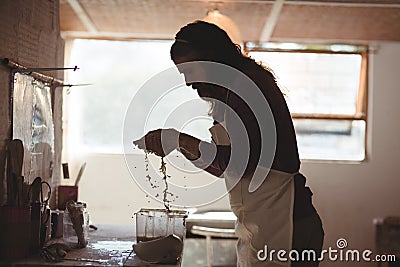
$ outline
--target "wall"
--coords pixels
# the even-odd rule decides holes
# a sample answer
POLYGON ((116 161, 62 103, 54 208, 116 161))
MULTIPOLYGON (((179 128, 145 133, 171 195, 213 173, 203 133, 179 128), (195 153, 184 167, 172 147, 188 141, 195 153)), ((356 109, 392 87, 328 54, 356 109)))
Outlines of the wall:
MULTIPOLYGON (((376 54, 371 55, 370 84, 370 106, 368 131, 369 159, 361 164, 303 162, 302 170, 309 178, 308 182, 314 192, 314 201, 322 217, 326 233, 325 247, 334 246, 338 238, 346 238, 350 248, 369 248, 374 251, 374 226, 372 220, 377 217, 400 214, 400 203, 398 195, 400 168, 398 158, 400 151, 400 125, 398 117, 400 106, 397 102, 400 98, 400 77, 398 73, 400 66, 400 43, 380 43, 376 54)), ((3 0, 0 3, 0 58, 7 57, 29 67, 63 66, 63 42, 59 35, 59 1, 3 0)), ((131 223, 132 212, 144 206, 160 205, 149 201, 131 178, 121 155, 93 155, 85 159, 88 163, 80 191, 81 199, 88 201, 94 223, 131 223), (91 206, 95 199, 97 203, 91 206)), ((0 181, 4 180, 5 145, 10 138, 9 117, 9 70, 1 65, 0 75, 0 181)), ((55 118, 56 124, 56 150, 61 151, 61 94, 56 90, 55 118)), ((321 266, 367 266, 367 263, 338 263, 324 262, 321 266)), ((208 208, 227 208, 227 202, 225 198, 208 208)), ((62 73, 47 73, 62 79, 62 73)), ((141 165, 142 158, 138 157, 138 161, 141 165)), ((57 166, 55 176, 59 175, 57 166)), ((0 196, 4 193, 0 187, 0 196)))
MULTIPOLYGON (((374 45, 379 49, 370 55, 369 84, 368 160, 361 163, 349 163, 303 162, 302 171, 308 176, 308 182, 314 193, 314 202, 323 220, 326 235, 324 248, 336 248, 336 239, 345 238, 351 249, 370 249, 375 252, 374 239, 374 228, 373 219, 390 215, 400 215, 400 203, 398 195, 400 186, 400 170, 398 158, 400 151, 400 125, 398 117, 400 113, 400 106, 397 102, 400 98, 400 77, 398 73, 400 66, 400 43, 380 43, 374 45)), ((87 161, 87 167, 80 188, 80 198, 88 202, 92 213, 92 219, 94 223, 115 223, 128 224, 133 222, 132 218, 133 212, 143 207, 161 207, 160 203, 145 197, 145 193, 140 190, 128 171, 122 155, 102 154, 104 155, 88 155, 76 163, 87 161)), ((372 266, 364 262, 349 263, 325 261, 321 266, 372 266)), ((217 202, 203 208, 228 208, 227 197, 217 202)), ((136 156, 137 165, 141 167, 144 163, 143 156, 136 156)), ((77 171, 77 163, 71 170, 73 176, 77 171)), ((136 178, 145 179, 145 171, 141 176, 136 178)))
MULTIPOLYGON (((302 165, 302 170, 309 178, 309 182, 314 192, 314 201, 322 217, 326 233, 325 246, 336 248, 336 239, 345 238, 349 244, 349 248, 358 249, 364 249, 368 248, 375 252, 374 239, 374 228, 373 219, 393 215, 400 216, 400 201, 399 197, 400 179, 400 169, 398 157, 400 150, 400 125, 399 121, 400 107, 398 103, 400 96, 399 84, 400 80, 399 74, 400 64, 400 43, 381 43, 377 45, 378 50, 371 55, 368 127, 368 161, 358 164, 328 163, 315 163, 307 162, 302 165)), ((344 263, 326 262, 323 266, 348 266, 344 263)), ((367 266, 367 263, 360 262, 347 265, 358 266, 367 266)))
MULTIPOLYGON (((0 5, 0 58, 8 58, 24 66, 32 68, 57 67, 62 67, 64 63, 64 42, 60 36, 59 13, 59 0, 48 1, 20 0, 1 0, 0 5)), ((11 136, 11 131, 9 121, 9 92, 10 72, 8 68, 4 66, 0 66, 0 185, 0 203, 2 203, 4 193, 4 189, 5 147, 11 136)), ((58 177, 60 172, 61 142, 62 133, 61 122, 61 117, 62 97, 61 90, 57 89, 55 92, 55 107, 54 111, 55 125, 55 144, 56 155, 53 177, 58 177)), ((62 79, 64 73, 60 72, 46 72, 47 75, 62 79)))

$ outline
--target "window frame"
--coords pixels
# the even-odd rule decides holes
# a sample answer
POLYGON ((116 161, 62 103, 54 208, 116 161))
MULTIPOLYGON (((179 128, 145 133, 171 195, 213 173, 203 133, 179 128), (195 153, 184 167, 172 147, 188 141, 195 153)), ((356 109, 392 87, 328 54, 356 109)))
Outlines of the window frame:
POLYGON ((268 48, 268 43, 263 43, 243 42, 243 50, 245 54, 252 52, 274 52, 297 53, 337 54, 350 54, 354 55, 357 54, 361 56, 361 61, 359 83, 357 91, 357 97, 355 113, 353 114, 334 114, 312 113, 290 113, 293 120, 342 120, 351 122, 352 121, 364 121, 365 125, 364 150, 364 158, 360 160, 332 159, 327 160, 325 159, 302 159, 309 161, 322 161, 324 162, 329 161, 360 162, 364 162, 368 160, 368 99, 368 89, 369 85, 368 81, 369 65, 369 47, 365 45, 342 44, 345 46, 351 46, 355 48, 354 51, 333 51, 330 47, 334 44, 297 44, 299 48, 279 48, 279 44, 283 44, 283 42, 276 43, 269 47, 268 48), (312 46, 316 46, 316 48, 311 48, 312 46), (277 46, 274 49, 273 46, 277 46))

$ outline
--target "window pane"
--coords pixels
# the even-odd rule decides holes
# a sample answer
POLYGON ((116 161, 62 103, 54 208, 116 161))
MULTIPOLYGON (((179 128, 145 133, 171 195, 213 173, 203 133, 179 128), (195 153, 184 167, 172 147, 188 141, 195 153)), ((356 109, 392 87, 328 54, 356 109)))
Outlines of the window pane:
MULTIPOLYGON (((361 54, 341 54, 313 52, 276 52, 264 51, 260 52, 250 51, 249 55, 257 61, 272 69, 275 74, 287 101, 291 113, 313 114, 355 115, 359 86, 362 58, 361 54)), ((294 119, 297 136, 300 158, 305 159, 332 160, 363 160, 365 156, 365 121, 357 121, 309 119, 294 119)))
MULTIPOLYGON (((75 40, 72 45, 70 60, 71 64, 76 65, 81 69, 75 72, 68 73, 68 82, 72 84, 92 84, 88 86, 72 87, 70 94, 65 96, 68 113, 68 143, 75 148, 81 148, 94 152, 122 152, 122 138, 124 119, 129 105, 135 94, 147 80, 171 67, 175 68, 170 56, 171 41, 116 41, 94 40, 75 40)), ((154 110, 153 116, 149 116, 149 125, 153 128, 160 128, 164 126, 167 118, 169 119, 168 127, 182 126, 177 124, 181 121, 178 112, 172 113, 177 117, 173 119, 167 117, 176 107, 188 106, 187 101, 199 99, 195 91, 185 86, 181 86, 160 100, 154 110)), ((212 120, 207 118, 209 107, 204 101, 192 101, 189 108, 181 115, 205 118, 187 123, 183 130, 188 133, 204 139, 209 138, 208 128, 212 125, 212 120)), ((133 140, 142 136, 131 136, 133 140)))
POLYGON ((365 146, 365 121, 327 120, 302 120, 294 120, 297 136, 300 157, 304 159, 340 160, 363 160, 365 157, 364 145, 365 146))
POLYGON ((249 52, 249 55, 257 61, 261 61, 266 66, 270 67, 274 72, 277 77, 281 87, 286 96, 289 108, 292 113, 309 113, 332 114, 355 114, 361 66, 361 55, 357 54, 333 54, 311 53, 279 52, 249 52))

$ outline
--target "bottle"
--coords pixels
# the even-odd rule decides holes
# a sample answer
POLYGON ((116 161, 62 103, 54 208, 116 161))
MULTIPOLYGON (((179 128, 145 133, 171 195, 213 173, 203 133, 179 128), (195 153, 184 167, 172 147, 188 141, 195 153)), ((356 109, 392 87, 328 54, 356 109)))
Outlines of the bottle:
POLYGON ((63 238, 64 242, 70 245, 76 245, 80 247, 86 247, 88 238, 89 220, 89 214, 86 207, 86 203, 78 202, 72 202, 67 203, 67 207, 64 212, 63 221, 63 238))

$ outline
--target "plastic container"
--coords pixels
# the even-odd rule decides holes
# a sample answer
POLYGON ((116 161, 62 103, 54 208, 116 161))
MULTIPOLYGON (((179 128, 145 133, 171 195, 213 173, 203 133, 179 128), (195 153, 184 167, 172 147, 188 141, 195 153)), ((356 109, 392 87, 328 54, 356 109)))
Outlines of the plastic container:
POLYGON ((171 234, 175 234, 177 236, 183 241, 186 234, 186 219, 188 215, 188 212, 184 210, 172 210, 168 211, 164 209, 142 209, 136 213, 136 236, 137 242, 153 240, 158 238, 167 236, 171 234))
POLYGON ((74 204, 74 208, 80 211, 82 215, 83 219, 82 225, 77 227, 82 227, 83 233, 84 242, 79 242, 78 236, 75 230, 71 219, 70 212, 66 208, 63 215, 63 240, 68 244, 76 245, 81 244, 82 246, 86 246, 88 238, 89 222, 89 213, 86 208, 86 204, 78 202, 74 204))
POLYGON ((64 211, 58 209, 56 210, 51 211, 51 238, 59 238, 63 237, 63 219, 64 211))

